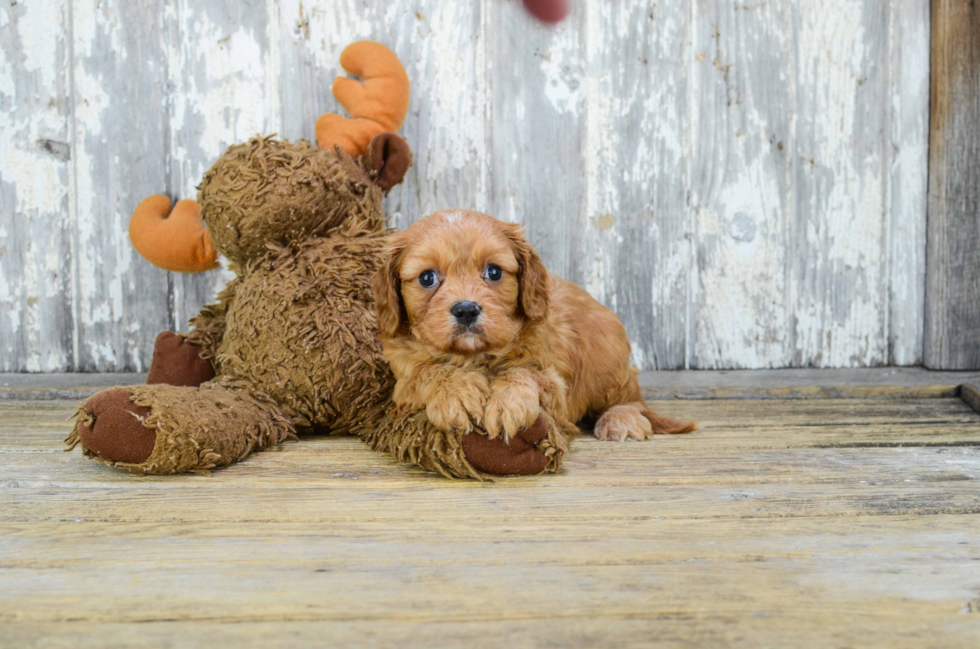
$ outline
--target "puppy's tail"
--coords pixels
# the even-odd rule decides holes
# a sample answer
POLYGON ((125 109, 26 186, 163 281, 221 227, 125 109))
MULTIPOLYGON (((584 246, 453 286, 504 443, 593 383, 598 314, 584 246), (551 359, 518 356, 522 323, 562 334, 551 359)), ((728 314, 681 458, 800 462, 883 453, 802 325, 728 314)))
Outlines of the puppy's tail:
POLYGON ((661 416, 642 403, 640 410, 641 414, 651 423, 653 434, 673 434, 688 433, 697 430, 698 426, 696 421, 683 420, 661 416))

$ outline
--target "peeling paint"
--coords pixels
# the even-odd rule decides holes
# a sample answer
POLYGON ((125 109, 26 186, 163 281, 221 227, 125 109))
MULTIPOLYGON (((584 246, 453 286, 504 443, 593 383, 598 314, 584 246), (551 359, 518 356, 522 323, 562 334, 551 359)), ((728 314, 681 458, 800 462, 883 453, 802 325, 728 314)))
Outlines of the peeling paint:
POLYGON ((62 272, 70 248, 66 219, 69 192, 67 163, 65 157, 51 154, 44 142, 64 143, 68 138, 67 99, 68 84, 64 71, 67 58, 67 12, 65 2, 41 3, 15 3, 4 7, 0 25, 0 142, 0 252, 0 371, 57 371, 66 367, 65 342, 70 336, 72 320, 66 296, 66 274, 62 272))
POLYGON ((260 132, 311 138, 316 115, 339 109, 329 90, 343 46, 362 37, 382 41, 403 58, 414 88, 404 134, 415 151, 415 166, 385 202, 399 228, 436 209, 468 206, 523 225, 552 270, 579 283, 621 316, 634 346, 634 362, 645 368, 705 367, 858 366, 921 361, 927 146, 929 11, 927 0, 765 3, 744 7, 698 0, 689 5, 632 1, 577 3, 564 23, 548 28, 531 19, 514 3, 484 3, 263 0, 240 3, 182 0, 56 0, 0 6, 0 89, 0 300, 0 371, 144 369, 157 331, 186 322, 231 276, 227 270, 170 278, 134 254, 125 232, 129 214, 141 197, 158 191, 191 198, 205 170, 227 146, 260 132))
POLYGON ((613 215, 607 213, 593 218, 592 221, 596 230, 601 231, 605 231, 613 228, 615 221, 613 215))
MULTIPOLYGON (((699 50, 729 65, 722 78, 714 69, 695 67, 698 131, 706 150, 694 163, 698 179, 691 196, 696 209, 697 264, 694 269, 692 365, 707 368, 809 366, 844 367, 919 362, 922 330, 914 325, 894 336, 894 285, 921 286, 924 203, 902 208, 887 200, 892 180, 887 173, 896 149, 883 136, 895 114, 886 100, 897 77, 909 72, 891 63, 900 53, 885 46, 898 40, 905 55, 928 62, 928 39, 909 39, 895 32, 922 24, 926 2, 816 4, 760 5, 749 15, 731 7, 707 8, 701 16, 699 50), (914 233, 898 256, 888 248, 889 226, 899 215, 914 233)), ((915 91, 902 94, 915 113, 904 117, 925 130, 928 100, 923 66, 915 91)), ((903 182, 913 197, 924 191, 925 164, 912 163, 903 182)), ((903 312, 922 313, 922 298, 913 290, 901 294, 903 312)), ((921 151, 920 140, 911 140, 913 151, 921 151)))

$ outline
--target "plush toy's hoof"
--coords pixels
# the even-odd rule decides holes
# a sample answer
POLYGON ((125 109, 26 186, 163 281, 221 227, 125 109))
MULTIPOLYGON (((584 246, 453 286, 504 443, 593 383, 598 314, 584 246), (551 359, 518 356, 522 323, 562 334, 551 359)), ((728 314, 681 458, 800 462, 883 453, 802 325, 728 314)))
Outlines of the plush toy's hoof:
POLYGON ((152 453, 156 439, 155 431, 142 425, 142 421, 151 411, 130 401, 130 392, 123 388, 113 388, 101 392, 88 399, 81 408, 84 412, 78 424, 78 439, 84 448, 102 458, 115 462, 139 464, 145 461, 152 453))
POLYGON ((493 475, 531 475, 540 473, 545 470, 549 462, 548 456, 536 448, 537 443, 548 437, 548 423, 544 416, 540 416, 533 425, 506 442, 502 436, 491 439, 484 434, 474 433, 465 434, 462 439, 462 446, 467 459, 473 467, 485 473, 493 475))
POLYGON ((150 369, 146 379, 146 384, 165 384, 175 386, 197 387, 215 377, 215 373, 211 361, 201 357, 201 347, 189 342, 172 332, 166 331, 160 333, 156 340, 150 369))

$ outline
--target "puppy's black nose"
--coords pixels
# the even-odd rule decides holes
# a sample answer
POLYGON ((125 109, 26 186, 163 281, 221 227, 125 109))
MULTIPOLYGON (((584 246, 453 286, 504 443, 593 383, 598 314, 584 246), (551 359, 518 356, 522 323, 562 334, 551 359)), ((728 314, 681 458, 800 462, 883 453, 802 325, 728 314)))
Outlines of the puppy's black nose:
POLYGON ((456 302, 451 308, 450 311, 458 323, 464 326, 469 326, 475 323, 481 312, 481 308, 477 303, 470 301, 456 302))

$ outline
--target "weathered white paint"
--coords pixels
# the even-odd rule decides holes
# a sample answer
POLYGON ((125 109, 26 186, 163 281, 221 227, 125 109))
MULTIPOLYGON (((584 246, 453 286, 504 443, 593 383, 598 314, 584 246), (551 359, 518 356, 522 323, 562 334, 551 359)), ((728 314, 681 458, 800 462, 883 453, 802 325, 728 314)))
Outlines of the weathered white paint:
POLYGON ((72 183, 71 216, 74 230, 75 328, 77 354, 72 370, 146 370, 155 333, 169 325, 168 274, 147 264, 132 248, 126 231, 131 210, 143 197, 166 187, 167 121, 166 48, 160 21, 164 0, 133 3, 126 0, 71 0, 72 151, 71 168, 72 183))
POLYGON ((634 346, 634 361, 645 368, 909 365, 921 361, 928 106, 928 0, 823 0, 776 3, 601 1, 574 2, 572 15, 555 29, 532 21, 516 2, 238 0, 39 0, 0 6, 0 208, 0 368, 6 371, 145 370, 157 331, 186 325, 187 319, 228 280, 227 270, 186 277, 157 270, 134 253, 126 237, 128 214, 150 192, 192 197, 202 174, 227 146, 259 132, 312 140, 315 117, 339 109, 329 90, 343 46, 362 37, 382 41, 402 57, 414 92, 403 134, 415 150, 415 166, 386 202, 399 228, 436 209, 467 206, 522 224, 552 270, 578 282, 621 315, 634 346))
POLYGON ((698 2, 695 81, 696 131, 701 151, 691 156, 697 170, 691 184, 697 253, 693 298, 692 366, 708 368, 803 366, 852 366, 919 362, 921 346, 923 219, 928 81, 925 68, 900 67, 900 60, 915 57, 928 62, 928 38, 915 35, 929 13, 925 2, 833 2, 756 4, 698 2), (919 322, 907 326, 897 313, 919 322), (893 131, 894 120, 909 120, 893 131), (902 197, 894 206, 892 192, 902 197))
POLYGON ((929 138, 928 116, 923 120, 923 112, 928 111, 929 83, 929 57, 920 54, 930 50, 930 8, 928 3, 906 1, 894 4, 889 13, 889 121, 888 146, 890 151, 885 212, 889 227, 887 257, 888 263, 889 307, 888 322, 889 364, 908 365, 923 361, 923 323, 926 262, 925 258, 926 220, 921 216, 927 209, 927 185, 921 181, 927 175, 929 138))
POLYGON ((55 371, 72 365, 72 332, 73 326, 71 280, 71 229, 68 217, 69 183, 69 80, 68 7, 66 1, 43 3, 4 3, 0 10, 0 215, 0 370, 55 371))
POLYGON ((491 93, 490 101, 489 128, 492 138, 489 152, 489 180, 491 187, 487 209, 498 218, 523 224, 527 236, 534 242, 546 265, 572 279, 579 280, 578 239, 585 200, 585 161, 582 154, 585 140, 585 57, 583 28, 587 8, 577 3, 562 29, 552 29, 530 20, 517 22, 513 20, 514 9, 507 3, 489 3, 492 8, 486 25, 488 58, 492 62, 488 80, 491 93))
POLYGON ((686 204, 689 178, 685 163, 690 130, 691 15, 685 4, 655 3, 589 3, 586 30, 587 73, 585 106, 586 120, 586 201, 576 253, 582 264, 575 279, 621 316, 634 347, 634 360, 645 367, 682 367, 687 364, 688 310, 691 216, 686 204))

